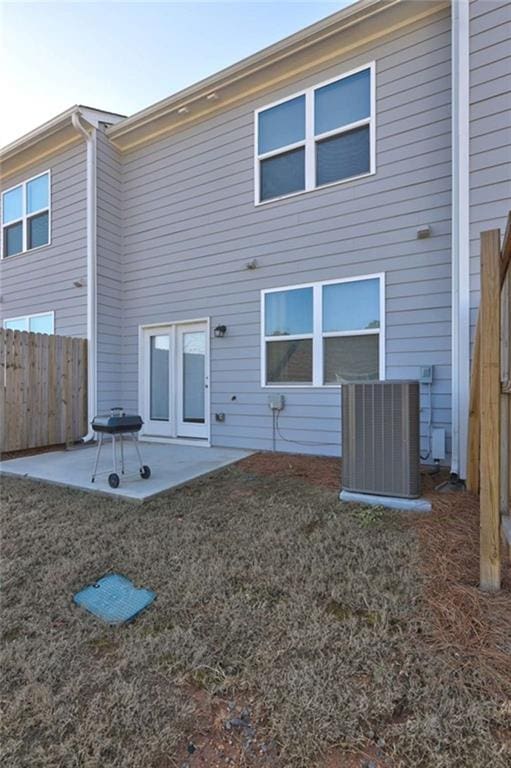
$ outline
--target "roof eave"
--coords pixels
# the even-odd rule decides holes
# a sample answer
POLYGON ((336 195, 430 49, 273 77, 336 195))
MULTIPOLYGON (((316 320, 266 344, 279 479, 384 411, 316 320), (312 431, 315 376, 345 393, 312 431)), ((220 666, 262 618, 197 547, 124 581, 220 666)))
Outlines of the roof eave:
POLYGON ((110 127, 106 132, 113 141, 177 107, 182 107, 202 96, 205 91, 212 91, 220 86, 242 78, 257 69, 268 66, 273 62, 286 56, 294 54, 302 48, 310 45, 345 28, 389 7, 403 2, 403 0, 359 0, 355 3, 313 24, 202 80, 165 98, 110 127))
POLYGON ((43 136, 46 137, 58 131, 70 121, 74 113, 79 111, 78 104, 74 106, 56 116, 0 149, 0 161, 5 161, 11 158, 18 153, 28 148, 38 142, 43 136))
POLYGON ((82 139, 72 125, 73 114, 79 114, 82 120, 91 129, 98 126, 100 122, 110 123, 120 120, 123 116, 93 108, 80 105, 73 106, 14 141, 0 149, 1 178, 5 178, 27 167, 60 149, 82 139))
POLYGON ((448 6, 451 0, 359 0, 358 2, 287 38, 121 121, 107 129, 106 134, 120 151, 128 151, 138 146, 211 118, 220 112, 279 89, 315 70, 325 68, 345 55, 351 54, 363 44, 373 45, 376 40, 393 31, 431 15, 448 6))

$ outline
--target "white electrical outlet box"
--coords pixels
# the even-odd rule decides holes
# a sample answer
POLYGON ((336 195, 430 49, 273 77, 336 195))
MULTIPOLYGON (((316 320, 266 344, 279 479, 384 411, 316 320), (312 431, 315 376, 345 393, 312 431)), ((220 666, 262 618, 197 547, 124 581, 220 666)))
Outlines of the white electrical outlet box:
POLYGON ((441 428, 432 428, 431 443, 432 457, 434 461, 440 461, 445 459, 445 429, 441 428))
POLYGON ((433 380, 433 366, 420 366, 420 384, 432 384, 433 380))
POLYGON ((283 410, 285 404, 285 400, 284 395, 280 394, 274 395, 269 395, 268 399, 268 403, 269 407, 272 411, 279 411, 283 410))

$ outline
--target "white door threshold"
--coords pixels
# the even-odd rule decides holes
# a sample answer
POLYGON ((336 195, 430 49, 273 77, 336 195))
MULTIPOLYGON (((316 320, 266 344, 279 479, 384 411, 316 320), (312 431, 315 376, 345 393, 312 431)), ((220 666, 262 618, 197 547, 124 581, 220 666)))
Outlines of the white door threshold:
POLYGON ((139 438, 141 442, 145 442, 165 444, 188 445, 196 447, 211 447, 211 443, 209 439, 205 438, 198 438, 178 437, 174 438, 162 436, 157 436, 141 434, 139 438))

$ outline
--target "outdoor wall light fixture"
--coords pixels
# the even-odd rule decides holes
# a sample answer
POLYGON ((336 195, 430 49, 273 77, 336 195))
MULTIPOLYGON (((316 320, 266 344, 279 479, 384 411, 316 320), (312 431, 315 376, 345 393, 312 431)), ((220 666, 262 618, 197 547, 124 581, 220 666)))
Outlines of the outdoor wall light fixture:
POLYGON ((227 329, 228 328, 224 325, 219 325, 214 328, 214 336, 218 338, 223 337, 225 336, 227 329))
POLYGON ((417 232, 417 239, 425 239, 430 237, 431 235, 431 227, 428 225, 422 225, 418 227, 417 232))

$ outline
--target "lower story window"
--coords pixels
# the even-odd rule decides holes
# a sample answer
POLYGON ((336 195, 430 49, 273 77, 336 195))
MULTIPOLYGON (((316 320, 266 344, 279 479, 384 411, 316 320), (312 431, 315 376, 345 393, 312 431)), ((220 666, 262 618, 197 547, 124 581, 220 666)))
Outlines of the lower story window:
POLYGON ((37 333, 54 334, 54 311, 51 312, 35 314, 5 319, 3 323, 5 329, 34 332, 37 333))
POLYGON ((262 291, 262 385, 337 385, 352 381, 369 381, 384 377, 384 275, 371 275, 352 279, 262 291))

